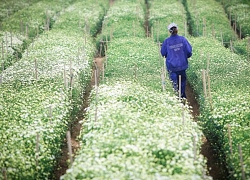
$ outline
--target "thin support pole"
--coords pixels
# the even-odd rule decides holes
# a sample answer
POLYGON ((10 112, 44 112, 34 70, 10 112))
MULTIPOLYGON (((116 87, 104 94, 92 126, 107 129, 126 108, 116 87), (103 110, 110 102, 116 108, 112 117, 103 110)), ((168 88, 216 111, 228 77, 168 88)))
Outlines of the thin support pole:
POLYGON ((179 99, 181 99, 181 75, 179 75, 179 99))
POLYGON ((73 160, 72 151, 71 138, 70 131, 67 131, 66 138, 67 136, 67 141, 69 156, 70 162, 70 166, 72 166, 73 160))
POLYGON ((240 144, 238 145, 240 157, 240 161, 242 174, 242 180, 246 180, 244 166, 243 157, 242 152, 242 148, 240 144))

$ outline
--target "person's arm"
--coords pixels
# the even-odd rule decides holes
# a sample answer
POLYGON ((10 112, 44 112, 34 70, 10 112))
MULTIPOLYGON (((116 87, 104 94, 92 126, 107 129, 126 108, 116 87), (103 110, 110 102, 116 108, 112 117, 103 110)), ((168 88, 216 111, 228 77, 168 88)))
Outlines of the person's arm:
POLYGON ((161 54, 163 57, 167 57, 167 44, 166 40, 165 40, 162 45, 161 50, 161 54))

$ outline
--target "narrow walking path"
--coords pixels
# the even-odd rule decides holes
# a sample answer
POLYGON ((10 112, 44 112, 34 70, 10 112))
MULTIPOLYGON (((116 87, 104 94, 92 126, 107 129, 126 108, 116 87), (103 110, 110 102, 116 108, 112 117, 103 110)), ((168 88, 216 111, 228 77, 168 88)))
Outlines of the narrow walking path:
MULTIPOLYGON (((228 174, 228 172, 226 166, 223 162, 219 162, 219 158, 217 153, 216 152, 213 148, 210 141, 208 141, 205 137, 203 143, 203 144, 201 147, 201 154, 205 157, 207 158, 207 164, 208 172, 211 177, 213 177, 213 180, 227 180, 228 174)), ((192 108, 192 114, 196 122, 199 123, 198 121, 200 121, 198 118, 199 114, 200 116, 199 107, 200 109, 198 101, 197 103, 196 95, 189 83, 187 83, 186 89, 187 99, 189 104, 192 108)))
MULTIPOLYGON (((89 104, 88 103, 88 98, 90 94, 90 92, 95 82, 94 73, 93 75, 95 67, 93 63, 92 78, 86 90, 82 100, 83 103, 81 109, 78 113, 78 114, 77 118, 72 121, 70 126, 69 129, 69 130, 71 134, 71 138, 72 152, 74 156, 80 146, 80 144, 77 138, 80 134, 81 128, 82 126, 80 122, 81 121, 84 119, 85 111, 89 104)), ((61 151, 61 155, 58 159, 57 165, 54 171, 54 177, 51 177, 55 180, 60 180, 60 176, 64 175, 69 167, 68 164, 69 156, 68 152, 68 148, 66 140, 65 141, 61 151)), ((65 137, 66 139, 66 134, 65 137)))

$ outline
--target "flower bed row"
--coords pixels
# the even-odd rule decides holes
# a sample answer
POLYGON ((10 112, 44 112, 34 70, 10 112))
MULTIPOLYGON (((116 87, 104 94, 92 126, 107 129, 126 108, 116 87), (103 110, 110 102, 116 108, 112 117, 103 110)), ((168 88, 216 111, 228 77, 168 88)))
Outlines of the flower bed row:
MULTIPOLYGON (((52 178, 52 173, 57 158, 60 154, 61 150, 61 146, 65 139, 68 125, 80 106, 82 94, 90 79, 92 58, 95 53, 94 44, 91 37, 83 31, 84 24, 79 25, 79 20, 83 20, 87 17, 92 23, 87 25, 91 28, 91 32, 95 32, 100 22, 101 16, 104 16, 105 10, 108 6, 108 2, 104 1, 100 1, 94 5, 92 1, 80 1, 68 7, 62 14, 54 26, 55 28, 48 32, 43 34, 36 39, 28 55, 24 54, 22 59, 2 72, 1 75, 3 82, 0 87, 2 93, 0 98, 1 118, 0 128, 1 132, 0 150, 1 154, 0 163, 0 168, 6 171, 8 178, 15 179, 45 179, 52 178), (99 18, 93 16, 93 9, 99 18)), ((4 178, 1 172, 0 179, 4 178)))
POLYGON ((169 35, 167 27, 170 23, 174 22, 178 25, 179 29, 179 34, 182 35, 188 35, 187 18, 187 14, 183 5, 180 1, 171 0, 165 1, 167 0, 157 0, 159 1, 148 0, 149 6, 149 21, 151 29, 151 33, 153 37, 153 39, 157 42, 163 42, 165 38, 169 35))
MULTIPOLYGON (((232 170, 231 176, 237 177, 237 179, 241 179, 241 170, 243 169, 247 178, 249 175, 249 135, 245 135, 249 133, 249 95, 248 91, 249 87, 249 74, 248 72, 249 66, 244 58, 225 49, 218 41, 213 38, 190 38, 194 50, 192 58, 190 60, 190 68, 188 71, 188 78, 190 82, 199 96, 199 102, 201 106, 201 114, 200 121, 205 123, 201 123, 209 139, 221 154, 221 156, 226 156, 229 170, 232 170), (207 96, 211 95, 212 101, 209 97, 205 99, 203 85, 202 69, 208 70, 208 72, 211 84, 207 85, 207 96), (240 167, 239 148, 239 144, 242 148, 242 154, 244 167, 240 167), (232 153, 229 152, 231 148, 232 153)), ((186 1, 183 5, 187 5, 191 18, 195 19, 195 12, 202 13, 205 17, 210 14, 216 24, 216 22, 222 24, 229 21, 219 15, 220 19, 216 21, 215 14, 218 10, 218 3, 207 1, 202 5, 202 1, 186 1)), ((232 32, 228 22, 223 29, 222 32, 232 32)), ((160 36, 165 34, 165 31, 160 36)))
MULTIPOLYGON (((0 22, 1 22, 6 18, 7 18, 16 12, 33 4, 39 1, 40 0, 24 0, 20 1, 12 0, 8 0, 3 3, 3 1, 0 5, 0 22)), ((0 28, 1 30, 1 26, 0 24, 0 28)))
POLYGON ((221 156, 225 156, 229 171, 231 172, 231 178, 242 179, 244 174, 247 180, 250 176, 250 168, 249 143, 250 123, 249 125, 250 116, 249 75, 249 69, 250 67, 248 61, 241 56, 235 54, 224 48, 218 41, 205 38, 192 38, 191 43, 195 49, 191 60, 190 61, 190 68, 188 72, 189 81, 192 85, 199 96, 199 100, 201 107, 201 115, 200 120, 206 133, 208 138, 214 143, 213 145, 221 154, 221 156), (210 81, 207 79, 207 94, 204 94, 204 90, 203 85, 204 79, 202 76, 202 69, 206 70, 210 81), (244 166, 240 166, 242 162, 244 166), (239 149, 241 146, 242 152, 239 149))
MULTIPOLYGON (((90 105, 87 111, 86 122, 83 122, 83 127, 80 138, 81 143, 81 147, 72 165, 61 179, 174 179, 201 179, 205 178, 205 160, 203 156, 199 154, 199 150, 201 143, 202 133, 197 124, 193 122, 188 107, 183 107, 177 99, 171 86, 170 82, 166 79, 166 93, 162 93, 161 75, 162 67, 159 61, 159 51, 157 46, 151 39, 136 37, 129 37, 125 34, 108 42, 107 58, 107 65, 105 69, 105 79, 99 86, 92 90, 90 101, 90 105)), ((113 8, 127 13, 127 9, 123 9, 122 2, 128 6, 136 1, 116 1, 107 13, 108 15, 113 8)), ((128 18, 120 26, 128 27, 133 20, 129 21, 130 15, 129 11, 123 18, 128 18)), ((136 29, 141 29, 139 25, 136 29)))
MULTIPOLYGON (((8 18, 4 19, 1 24, 0 38, 1 48, 1 56, 0 61, 1 67, 6 68, 11 65, 15 62, 19 60, 22 56, 23 51, 28 47, 35 37, 46 30, 50 29, 61 11, 75 0, 59 1, 61 0, 51 1, 44 0, 34 3, 29 6, 18 11, 8 18)), ((3 69, 1 68, 0 73, 3 69)))
POLYGON ((234 27, 236 27, 238 32, 240 32, 242 37, 245 37, 250 35, 250 4, 248 0, 248 2, 243 0, 228 1, 220 0, 216 0, 220 2, 221 2, 224 7, 227 14, 233 25, 234 22, 234 27))
POLYGON ((220 3, 213 0, 204 1, 200 0, 186 0, 186 5, 189 12, 191 16, 191 21, 192 35, 197 36, 215 37, 217 39, 223 43, 227 43, 227 44, 231 41, 229 40, 233 40, 237 39, 237 35, 231 27, 230 22, 221 4, 220 3))

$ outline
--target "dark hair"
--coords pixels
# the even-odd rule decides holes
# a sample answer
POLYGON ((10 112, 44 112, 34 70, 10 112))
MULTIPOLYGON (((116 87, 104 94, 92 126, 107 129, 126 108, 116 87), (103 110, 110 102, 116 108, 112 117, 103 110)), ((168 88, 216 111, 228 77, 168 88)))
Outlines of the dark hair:
POLYGON ((175 26, 173 27, 168 31, 172 34, 177 34, 178 30, 175 26))

